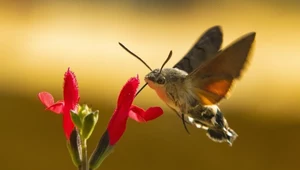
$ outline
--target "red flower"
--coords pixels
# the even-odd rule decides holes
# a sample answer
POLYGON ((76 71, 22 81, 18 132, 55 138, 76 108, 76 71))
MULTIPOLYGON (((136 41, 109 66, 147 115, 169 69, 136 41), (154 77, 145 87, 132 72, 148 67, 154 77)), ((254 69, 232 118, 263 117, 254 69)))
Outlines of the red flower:
POLYGON ((50 93, 46 92, 39 92, 38 96, 40 100, 46 107, 46 109, 58 114, 63 114, 63 128, 67 139, 69 140, 70 136, 71 133, 74 128, 74 125, 71 119, 70 110, 75 110, 80 98, 79 95, 77 81, 74 73, 70 71, 69 67, 68 69, 64 76, 64 84, 63 88, 64 96, 64 100, 61 100, 55 103, 54 104, 54 99, 52 95, 50 93))
POLYGON ((152 107, 148 109, 145 111, 137 106, 132 105, 139 84, 139 80, 138 77, 133 77, 135 78, 130 78, 126 84, 123 87, 119 95, 118 99, 117 106, 108 125, 109 143, 111 145, 113 145, 120 139, 124 132, 126 128, 126 124, 128 117, 132 118, 138 122, 146 122, 154 119, 162 115, 163 114, 163 110, 159 107, 152 107))

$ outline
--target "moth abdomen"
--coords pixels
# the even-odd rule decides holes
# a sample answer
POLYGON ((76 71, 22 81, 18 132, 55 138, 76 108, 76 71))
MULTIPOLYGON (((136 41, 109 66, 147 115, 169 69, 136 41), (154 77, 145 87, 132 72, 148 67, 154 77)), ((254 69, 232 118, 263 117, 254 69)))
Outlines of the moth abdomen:
POLYGON ((230 128, 229 127, 227 121, 220 110, 216 105, 208 106, 203 106, 199 104, 195 107, 189 110, 188 114, 189 116, 189 121, 193 124, 198 128, 201 128, 207 130, 207 136, 211 139, 216 142, 226 142, 230 144, 231 145, 238 135, 230 128))
POLYGON ((219 143, 225 142, 229 143, 230 147, 238 135, 231 129, 229 127, 228 129, 224 130, 226 129, 220 130, 222 129, 207 129, 207 136, 212 140, 216 142, 221 142, 219 143))

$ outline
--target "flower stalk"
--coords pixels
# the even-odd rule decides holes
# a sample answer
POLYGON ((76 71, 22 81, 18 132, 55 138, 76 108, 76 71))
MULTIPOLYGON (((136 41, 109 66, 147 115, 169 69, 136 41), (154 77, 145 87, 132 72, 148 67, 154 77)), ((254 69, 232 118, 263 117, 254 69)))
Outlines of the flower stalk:
POLYGON ((80 137, 81 149, 81 157, 82 157, 80 166, 81 165, 79 170, 89 170, 88 156, 87 153, 87 141, 91 135, 98 120, 98 115, 99 111, 91 111, 93 110, 86 105, 86 104, 81 106, 78 103, 77 110, 70 110, 71 118, 79 132, 80 137))
POLYGON ((81 166, 82 164, 81 168, 83 168, 80 170, 89 170, 88 160, 87 149, 87 140, 85 139, 80 138, 83 140, 81 140, 82 148, 82 161, 81 166))

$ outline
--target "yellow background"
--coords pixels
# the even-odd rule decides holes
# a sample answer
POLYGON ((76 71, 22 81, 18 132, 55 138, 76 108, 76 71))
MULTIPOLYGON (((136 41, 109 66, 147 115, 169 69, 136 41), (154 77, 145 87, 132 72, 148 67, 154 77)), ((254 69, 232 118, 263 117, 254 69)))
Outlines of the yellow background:
POLYGON ((171 67, 185 54, 204 31, 215 25, 221 25, 224 33, 223 47, 245 33, 253 31, 257 32, 254 53, 250 65, 244 73, 242 80, 237 83, 230 98, 221 102, 220 106, 230 125, 239 135, 232 148, 225 144, 214 143, 207 138, 204 131, 190 126, 191 136, 187 134, 177 116, 160 101, 154 92, 148 87, 137 97, 134 103, 145 108, 156 105, 164 108, 165 114, 157 120, 144 124, 139 124, 129 119, 127 130, 115 148, 115 152, 106 159, 100 168, 109 170, 120 169, 144 170, 163 169, 179 169, 272 170, 299 169, 300 137, 300 110, 299 105, 300 93, 299 86, 300 56, 299 47, 300 41, 299 2, 287 0, 283 2, 271 1, 236 1, 232 0, 206 1, 177 0, 156 1, 138 0, 116 1, 33 1, 0 1, 0 48, 1 66, 0 70, 1 130, 0 147, 1 145, 0 164, 1 169, 56 170, 75 169, 68 154, 63 133, 61 116, 46 111, 36 96, 41 91, 47 91, 53 94, 56 100, 62 99, 63 74, 69 66, 76 74, 80 88, 81 104, 87 103, 95 109, 100 109, 100 116, 96 129, 88 143, 90 153, 105 129, 114 108, 119 91, 129 78, 139 74, 143 85, 143 76, 149 72, 145 66, 122 49, 117 42, 121 42, 141 57, 153 68, 159 68, 172 49, 174 55, 167 66, 171 67))

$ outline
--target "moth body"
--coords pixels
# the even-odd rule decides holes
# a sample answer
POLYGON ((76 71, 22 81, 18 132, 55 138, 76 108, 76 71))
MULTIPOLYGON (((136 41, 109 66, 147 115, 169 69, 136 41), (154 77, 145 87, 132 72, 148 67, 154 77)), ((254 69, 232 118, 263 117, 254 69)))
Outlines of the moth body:
POLYGON ((207 131, 207 136, 214 141, 221 142, 226 141, 231 145, 233 141, 237 136, 235 132, 229 128, 226 120, 217 105, 202 105, 195 94, 192 90, 192 85, 186 77, 189 74, 184 71, 174 68, 164 68, 160 73, 160 69, 155 69, 145 76, 145 80, 152 89, 156 92, 160 99, 166 103, 169 107, 180 115, 183 114, 185 115, 188 121, 187 122, 197 127, 197 128, 201 128, 207 131))
POLYGON ((240 37, 223 49, 221 47, 223 40, 223 34, 220 26, 213 26, 203 33, 192 47, 181 60, 176 63, 172 68, 164 68, 165 64, 171 59, 172 52, 171 50, 168 57, 159 69, 152 70, 142 59, 130 51, 125 46, 121 45, 124 49, 133 55, 142 62, 152 71, 145 76, 146 84, 141 89, 147 85, 154 90, 162 101, 179 115, 183 115, 184 121, 197 127, 206 130, 208 137, 214 141, 219 142, 226 142, 231 145, 238 135, 229 127, 225 118, 217 105, 220 101, 228 96, 234 82, 241 77, 242 72, 248 62, 256 34, 255 32, 250 32, 240 37))

